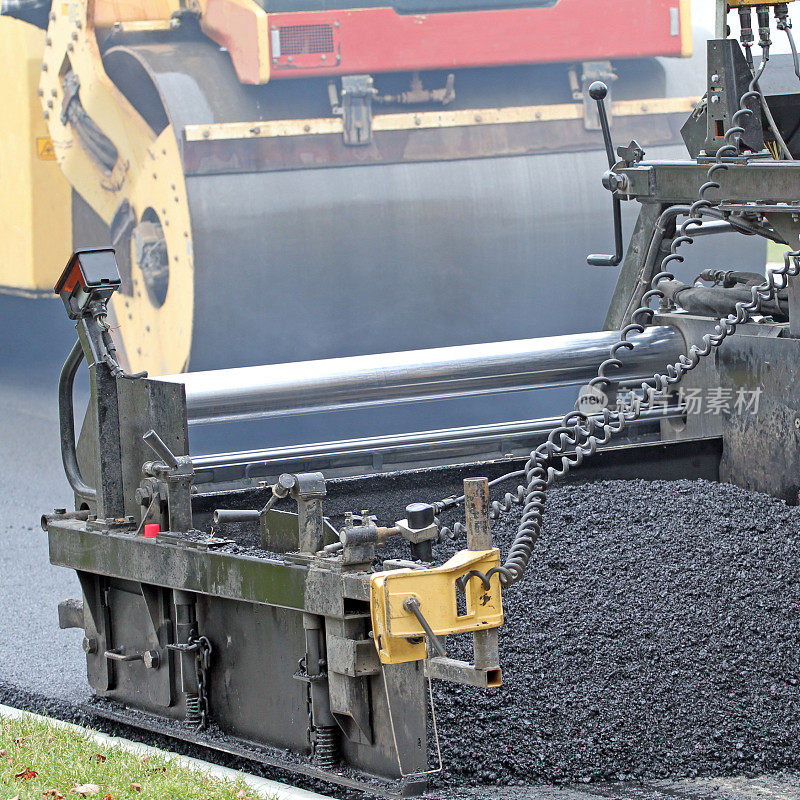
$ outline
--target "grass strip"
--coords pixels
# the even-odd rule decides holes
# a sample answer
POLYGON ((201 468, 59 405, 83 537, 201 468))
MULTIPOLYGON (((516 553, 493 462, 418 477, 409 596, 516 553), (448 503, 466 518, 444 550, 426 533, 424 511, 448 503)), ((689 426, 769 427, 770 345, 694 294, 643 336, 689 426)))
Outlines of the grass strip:
POLYGON ((187 769, 170 759, 168 754, 140 755, 98 743, 91 738, 91 732, 57 727, 46 721, 33 716, 19 719, 0 718, 0 800, 60 800, 76 800, 82 797, 93 797, 99 800, 144 800, 149 797, 164 800, 252 800, 264 797, 252 789, 240 778, 230 781, 217 779, 200 771, 187 769))

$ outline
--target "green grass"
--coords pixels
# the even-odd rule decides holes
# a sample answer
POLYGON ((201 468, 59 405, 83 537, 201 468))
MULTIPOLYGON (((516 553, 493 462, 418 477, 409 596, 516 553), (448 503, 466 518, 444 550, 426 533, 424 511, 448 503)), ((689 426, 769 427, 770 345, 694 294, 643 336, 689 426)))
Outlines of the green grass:
POLYGON ((200 772, 184 769, 162 755, 143 756, 98 744, 81 731, 58 728, 43 720, 28 717, 17 720, 0 719, 0 800, 51 800, 77 800, 81 797, 94 797, 98 800, 144 800, 151 797, 160 800, 248 800, 260 797, 242 781, 223 781, 209 777, 200 772))

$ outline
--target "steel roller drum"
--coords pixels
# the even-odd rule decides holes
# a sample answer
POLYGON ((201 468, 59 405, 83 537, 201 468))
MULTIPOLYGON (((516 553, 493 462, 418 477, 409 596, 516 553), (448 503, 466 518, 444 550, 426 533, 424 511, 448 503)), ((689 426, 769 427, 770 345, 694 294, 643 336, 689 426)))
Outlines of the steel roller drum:
MULTIPOLYGON (((619 270, 587 266, 587 252, 607 252, 613 245, 610 198, 599 182, 606 165, 600 134, 596 133, 596 150, 499 157, 285 169, 186 175, 194 258, 194 300, 190 371, 274 363, 584 332, 601 328, 619 270)), ((157 119, 161 102, 178 135, 189 125, 288 117, 294 80, 267 87, 244 87, 237 81, 226 54, 203 42, 117 47, 105 53, 106 70, 147 119, 157 119), (148 73, 159 96, 144 81, 127 78, 135 61, 148 73)), ((331 426, 331 419, 305 422, 305 434, 292 433, 291 439, 337 436, 535 416, 529 396, 468 401, 461 416, 442 404, 395 411, 378 421, 373 412, 344 418, 331 426)), ((705 267, 743 267, 764 261, 764 243, 723 235, 697 241, 686 263, 687 275, 705 267)), ((687 74, 700 83, 703 75, 685 62, 666 62, 667 84, 687 94, 687 74)), ((647 158, 677 158, 686 154, 682 144, 647 147, 647 158)), ((625 204, 625 237, 630 235, 639 204, 625 204)), ((318 116, 331 114, 322 97, 318 116)))

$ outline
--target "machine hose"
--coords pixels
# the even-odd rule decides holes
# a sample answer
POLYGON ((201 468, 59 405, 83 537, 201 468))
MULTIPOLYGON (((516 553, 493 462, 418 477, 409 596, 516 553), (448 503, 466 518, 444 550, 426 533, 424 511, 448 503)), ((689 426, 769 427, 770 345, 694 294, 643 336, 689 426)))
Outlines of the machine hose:
MULTIPOLYGON (((525 495, 524 509, 516 536, 504 563, 485 573, 474 571, 464 578, 479 577, 488 588, 491 577, 496 574, 504 588, 520 580, 541 532, 547 489, 555 479, 564 477, 615 435, 623 431, 627 425, 660 400, 667 389, 677 383, 705 357, 718 349, 727 337, 759 311, 763 303, 775 302, 779 292, 787 286, 788 278, 800 275, 800 249, 785 253, 783 267, 769 272, 762 283, 748 287, 750 300, 735 302, 735 311, 718 320, 713 333, 704 334, 701 345, 695 344, 672 365, 641 384, 642 398, 634 394, 628 404, 615 409, 604 408, 601 415, 590 416, 577 410, 568 413, 546 441, 531 453, 525 467, 527 485, 518 487, 525 495), (776 285, 776 275, 781 277, 781 286, 776 285), (575 449, 572 455, 565 454, 568 449, 575 449)), ((649 303, 665 296, 660 284, 676 280, 668 268, 671 263, 685 261, 677 251, 681 245, 694 242, 688 228, 703 225, 703 215, 713 209, 712 217, 719 213, 707 196, 708 192, 722 187, 714 178, 717 172, 729 170, 723 157, 739 155, 741 136, 746 132, 740 123, 754 113, 745 105, 751 98, 759 98, 758 82, 769 59, 769 49, 765 46, 760 67, 740 100, 739 110, 733 115, 732 124, 699 192, 699 199, 689 208, 689 217, 681 226, 667 256, 662 260, 659 272, 652 277, 650 288, 642 297, 642 304, 631 316, 631 322, 622 329, 619 340, 610 348, 609 356, 601 365, 589 385, 602 391, 615 382, 608 372, 623 365, 616 354, 622 349, 632 350, 635 345, 626 338, 632 333, 642 333, 652 321, 655 311, 649 303)))
MULTIPOLYGON (((750 286, 723 287, 719 286, 693 286, 674 279, 674 281, 663 281, 660 286, 668 301, 677 303, 681 308, 691 314, 719 317, 734 312, 736 302, 748 300, 750 286)), ((761 313, 771 315, 775 321, 788 322, 788 300, 780 292, 773 302, 762 304, 761 313)))
MULTIPOLYGON (((644 294, 650 287, 657 258, 664 238, 673 220, 679 216, 691 213, 692 206, 676 205, 668 208, 661 214, 654 228, 654 233, 650 243, 644 263, 638 275, 638 279, 629 299, 619 327, 629 323, 634 312, 642 303, 644 294)), ((761 225, 755 224, 741 217, 736 218, 732 215, 724 213, 718 209, 709 207, 704 209, 703 213, 716 219, 727 221, 733 229, 746 235, 758 235, 784 245, 783 240, 773 231, 761 225)))
POLYGON ((87 501, 95 501, 97 497, 97 490, 87 485, 81 475, 77 458, 74 427, 74 417, 73 394, 74 380, 84 356, 80 342, 76 340, 60 372, 58 391, 60 435, 61 450, 63 467, 68 481, 75 494, 87 501))
POLYGON ((115 146, 85 110, 80 99, 80 78, 70 69, 65 75, 62 82, 64 94, 61 121, 63 125, 69 124, 74 128, 83 147, 106 175, 111 174, 118 160, 118 152, 115 146))

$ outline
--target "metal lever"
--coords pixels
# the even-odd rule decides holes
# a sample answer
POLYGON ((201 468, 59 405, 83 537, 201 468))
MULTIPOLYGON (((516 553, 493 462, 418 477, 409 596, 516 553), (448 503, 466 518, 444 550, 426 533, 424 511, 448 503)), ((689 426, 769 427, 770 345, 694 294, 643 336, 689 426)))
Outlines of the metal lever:
POLYGON ((414 615, 425 632, 433 648, 439 656, 446 657, 446 652, 441 642, 435 634, 427 621, 421 611, 419 600, 413 596, 408 596, 403 604, 403 608, 414 615))
POLYGON ((286 497, 297 484, 297 479, 293 474, 281 474, 278 480, 272 487, 272 494, 263 508, 259 510, 253 509, 218 509, 214 511, 213 518, 214 524, 220 524, 257 521, 269 512, 278 500, 286 497))
POLYGON ((144 441, 169 468, 178 469, 179 465, 177 458, 155 431, 151 429, 145 433, 142 437, 144 441))
MULTIPOLYGON (((621 263, 623 256, 623 245, 621 211, 621 202, 616 192, 618 186, 614 186, 612 200, 615 246, 615 255, 592 254, 587 257, 587 264, 594 266, 617 266, 621 263)), ((596 81, 589 86, 589 96, 596 101, 609 168, 612 171, 615 161, 614 152, 609 123, 604 101, 608 92, 606 84, 601 81, 596 81)), ((609 174, 604 175, 604 184, 608 189, 612 185, 609 174)))
POLYGON ((254 509, 244 509, 234 510, 218 509, 214 511, 212 519, 214 524, 224 524, 244 522, 256 522, 260 520, 261 516, 261 512, 254 509))
POLYGON ((141 660, 143 660, 144 653, 139 653, 127 654, 124 652, 124 648, 115 648, 117 649, 106 650, 104 653, 104 657, 111 660, 122 662, 131 662, 141 660))

